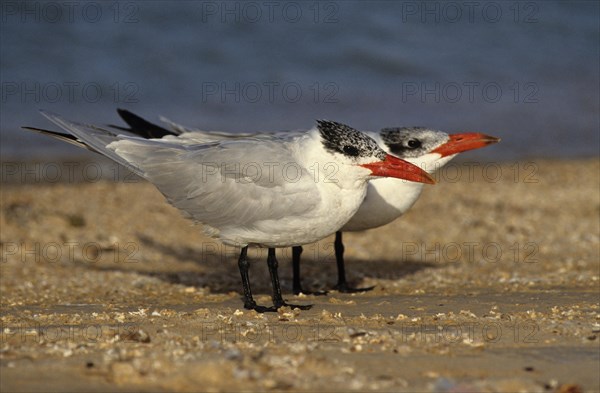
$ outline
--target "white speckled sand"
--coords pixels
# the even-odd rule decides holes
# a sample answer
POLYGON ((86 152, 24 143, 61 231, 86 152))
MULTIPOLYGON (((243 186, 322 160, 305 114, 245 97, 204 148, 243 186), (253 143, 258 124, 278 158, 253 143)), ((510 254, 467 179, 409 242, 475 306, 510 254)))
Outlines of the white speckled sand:
MULTIPOLYGON (((450 182, 450 171, 438 185, 428 188, 409 214, 384 228, 345 236, 348 274, 353 284, 377 286, 372 292, 352 295, 330 292, 328 296, 292 297, 289 256, 279 257, 285 298, 296 303, 315 304, 310 311, 286 310, 264 315, 242 309, 236 250, 206 238, 163 199, 159 192, 146 182, 3 184, 1 194, 1 331, 0 366, 2 391, 233 391, 244 390, 331 391, 527 391, 588 392, 600 390, 599 370, 600 167, 598 159, 571 161, 532 161, 533 168, 525 162, 488 169, 487 178, 476 168, 472 182, 461 165, 462 181, 450 182), (493 182, 495 169, 502 171, 502 179, 493 182)), ((335 265, 329 240, 305 248, 303 272, 305 288, 328 289, 335 283, 335 265)), ((259 304, 270 305, 270 286, 263 251, 251 251, 253 291, 259 304)))

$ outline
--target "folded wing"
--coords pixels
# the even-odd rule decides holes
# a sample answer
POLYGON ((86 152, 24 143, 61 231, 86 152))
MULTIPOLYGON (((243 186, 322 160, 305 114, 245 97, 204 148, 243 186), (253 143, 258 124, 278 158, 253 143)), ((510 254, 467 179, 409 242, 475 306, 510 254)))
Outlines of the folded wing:
POLYGON ((117 134, 99 127, 71 122, 56 115, 44 112, 45 116, 94 150, 125 166, 154 184, 174 206, 182 210, 186 216, 211 227, 214 235, 229 228, 252 231, 259 230, 267 222, 305 216, 311 212, 320 201, 320 194, 310 171, 296 161, 285 140, 278 137, 243 138, 205 143, 191 143, 174 136, 157 139, 148 139, 117 134))

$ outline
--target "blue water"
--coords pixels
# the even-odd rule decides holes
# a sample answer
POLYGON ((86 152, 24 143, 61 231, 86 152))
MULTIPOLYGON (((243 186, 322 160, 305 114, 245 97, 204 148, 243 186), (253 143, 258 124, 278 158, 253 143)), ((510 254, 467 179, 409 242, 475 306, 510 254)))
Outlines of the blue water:
POLYGON ((36 110, 46 109, 76 120, 105 124, 119 122, 115 108, 126 108, 157 121, 160 114, 189 126, 230 131, 276 130, 309 128, 317 118, 337 120, 360 129, 375 130, 385 126, 422 125, 449 131, 480 131, 501 137, 503 143, 488 149, 469 153, 471 158, 518 159, 533 157, 597 157, 600 146, 599 101, 599 1, 399 2, 279 2, 211 2, 112 1, 28 2, 2 1, 0 41, 2 90, 0 120, 2 160, 81 155, 76 148, 19 130, 20 125, 52 127, 36 110))

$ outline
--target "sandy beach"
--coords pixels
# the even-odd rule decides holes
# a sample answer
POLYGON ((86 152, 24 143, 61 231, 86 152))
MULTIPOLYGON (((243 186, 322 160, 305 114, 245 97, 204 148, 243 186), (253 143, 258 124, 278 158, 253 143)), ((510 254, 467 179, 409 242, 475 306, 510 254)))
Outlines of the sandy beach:
MULTIPOLYGON (((353 295, 330 291, 327 296, 292 296, 290 250, 279 250, 280 273, 285 298, 294 303, 314 305, 310 311, 283 308, 277 313, 260 314, 243 309, 236 250, 202 235, 201 228, 184 219, 150 183, 121 175, 116 179, 99 179, 76 167, 72 176, 65 176, 65 164, 57 165, 59 174, 16 164, 3 164, 0 216, 2 257, 0 268, 1 309, 0 384, 1 391, 294 391, 518 392, 600 392, 600 160, 534 160, 500 164, 455 164, 437 175, 439 184, 427 187, 412 211, 391 224, 371 231, 345 234, 347 269, 351 284, 376 287, 373 291, 353 295)), ((336 274, 331 237, 304 249, 302 270, 305 288, 327 290, 335 284, 336 274)), ((259 304, 270 305, 270 282, 265 261, 266 250, 255 249, 250 251, 252 288, 259 304)))

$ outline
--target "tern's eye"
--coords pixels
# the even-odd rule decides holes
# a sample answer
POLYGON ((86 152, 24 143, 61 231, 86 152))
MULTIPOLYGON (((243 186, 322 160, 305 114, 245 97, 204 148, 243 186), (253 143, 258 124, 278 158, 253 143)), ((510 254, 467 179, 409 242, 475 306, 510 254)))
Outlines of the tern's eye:
POLYGON ((420 140, 416 139, 411 139, 407 141, 407 147, 411 148, 412 149, 416 149, 420 147, 421 147, 422 144, 420 140))
POLYGON ((345 155, 352 156, 354 157, 359 155, 359 150, 355 146, 347 145, 343 147, 343 151, 345 155))

